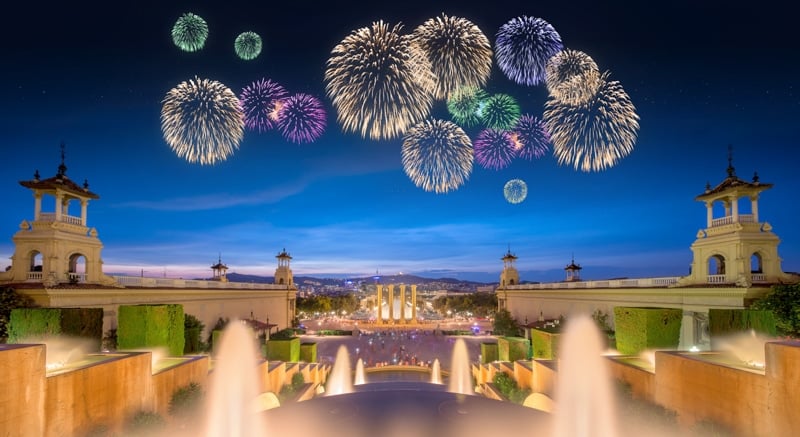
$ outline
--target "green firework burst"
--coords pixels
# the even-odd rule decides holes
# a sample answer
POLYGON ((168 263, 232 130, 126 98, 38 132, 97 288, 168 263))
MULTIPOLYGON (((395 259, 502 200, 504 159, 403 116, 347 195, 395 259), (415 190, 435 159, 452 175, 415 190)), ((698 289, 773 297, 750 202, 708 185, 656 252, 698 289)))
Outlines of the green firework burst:
POLYGON ((480 108, 483 102, 488 98, 488 94, 483 90, 479 88, 470 86, 465 86, 458 89, 449 96, 447 103, 447 108, 454 122, 463 127, 473 127, 478 125, 482 121, 478 114, 480 108))
POLYGON ((478 115, 485 126, 489 128, 506 130, 511 128, 517 121, 521 114, 520 107, 515 99, 509 95, 505 94, 496 94, 489 97, 479 104, 478 115))
POLYGON ((171 34, 174 44, 182 50, 189 52, 193 52, 202 49, 208 36, 208 26, 204 19, 192 13, 185 13, 178 18, 172 29, 171 34))
POLYGON ((235 40, 234 46, 236 54, 242 59, 247 60, 251 60, 257 57, 260 53, 262 49, 262 40, 260 36, 254 32, 249 31, 239 34, 235 40))

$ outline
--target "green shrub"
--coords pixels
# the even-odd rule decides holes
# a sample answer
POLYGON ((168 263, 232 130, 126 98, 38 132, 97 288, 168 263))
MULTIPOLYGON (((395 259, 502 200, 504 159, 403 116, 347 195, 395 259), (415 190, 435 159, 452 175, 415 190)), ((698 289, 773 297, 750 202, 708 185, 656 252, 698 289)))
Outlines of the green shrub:
POLYGON ((499 360, 498 347, 497 343, 492 343, 483 342, 481 345, 481 363, 488 363, 499 360))
POLYGON ((300 362, 300 337, 294 337, 286 340, 276 339, 270 339, 266 344, 266 359, 289 362, 300 362))
POLYGON ((769 336, 775 336, 777 333, 774 315, 771 311, 765 310, 727 309, 709 309, 709 331, 713 342, 715 336, 721 336, 753 330, 769 336))
POLYGON ((317 343, 302 343, 300 346, 300 351, 299 360, 305 362, 312 363, 317 362, 317 343))
POLYGON ((170 356, 183 356, 185 338, 184 331, 184 319, 183 306, 179 304, 167 304, 163 305, 119 305, 117 337, 119 349, 135 349, 161 347, 167 347, 170 356))
POLYGON ((765 310, 771 311, 774 315, 778 332, 782 335, 785 335, 796 338, 800 338, 800 284, 783 285, 774 285, 766 296, 754 302, 750 309, 765 310))
POLYGON ((201 340, 201 335, 205 327, 204 323, 194 316, 190 314, 184 314, 184 336, 185 340, 184 349, 184 354, 198 353, 206 349, 206 345, 201 340))
POLYGON ((531 340, 533 352, 532 354, 534 359, 546 359, 550 360, 558 358, 558 345, 560 334, 556 333, 553 333, 538 329, 531 329, 531 340))
POLYGON ((270 335, 270 340, 287 340, 296 337, 295 330, 291 328, 287 328, 276 332, 270 335))
POLYGON ((103 308, 18 308, 11 311, 8 342, 14 343, 31 338, 40 338, 60 335, 88 339, 92 341, 90 352, 95 352, 100 350, 102 340, 103 308))
POLYGON ((166 422, 158 413, 145 411, 139 411, 126 422, 125 429, 127 435, 146 436, 150 436, 164 430, 166 427, 166 422))
POLYGON ((659 348, 677 348, 679 341, 682 316, 682 309, 658 308, 614 307, 616 334, 616 345, 620 353, 628 355, 634 355, 646 349, 659 348))
POLYGON ((529 389, 524 389, 520 388, 515 380, 507 374, 503 372, 498 372, 494 378, 493 383, 505 398, 512 402, 520 404, 524 402, 524 401, 531 392, 529 389))
POLYGON ((204 393, 201 386, 198 383, 193 382, 179 388, 172 394, 169 404, 169 414, 175 416, 188 416, 197 412, 203 401, 204 393))
POLYGON ((36 307, 32 299, 26 295, 17 293, 13 288, 0 287, 0 343, 5 343, 8 336, 8 332, 11 310, 19 308, 27 308, 36 307))
POLYGON ((524 360, 529 358, 530 341, 526 339, 518 337, 500 337, 498 340, 498 359, 501 361, 509 361, 511 362, 519 360, 524 360))

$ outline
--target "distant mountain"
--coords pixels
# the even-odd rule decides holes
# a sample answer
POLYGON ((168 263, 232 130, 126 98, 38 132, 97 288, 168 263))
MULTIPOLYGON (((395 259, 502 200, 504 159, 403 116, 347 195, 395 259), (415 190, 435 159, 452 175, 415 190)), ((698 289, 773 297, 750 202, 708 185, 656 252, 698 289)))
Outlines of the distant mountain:
MULTIPOLYGON (((384 284, 422 284, 441 283, 448 284, 455 288, 472 288, 480 286, 492 285, 492 283, 486 283, 450 278, 429 278, 406 274, 400 274, 398 275, 382 275, 378 277, 380 282, 384 284)), ((346 278, 321 278, 309 276, 294 276, 294 282, 299 285, 312 285, 343 286, 348 281, 355 283, 375 283, 375 277, 373 276, 346 278)), ((268 276, 241 274, 233 272, 227 274, 228 280, 232 282, 259 283, 274 283, 274 277, 268 276)))

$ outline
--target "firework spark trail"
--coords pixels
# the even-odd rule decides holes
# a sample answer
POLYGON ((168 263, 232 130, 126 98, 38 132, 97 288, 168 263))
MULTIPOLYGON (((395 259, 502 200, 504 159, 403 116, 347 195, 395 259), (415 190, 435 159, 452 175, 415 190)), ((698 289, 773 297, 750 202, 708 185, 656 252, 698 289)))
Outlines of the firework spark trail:
POLYGON ((260 132, 265 132, 275 128, 279 110, 282 105, 282 100, 290 96, 283 86, 269 79, 262 79, 253 82, 242 90, 240 97, 241 104, 244 115, 245 125, 248 129, 260 132))
POLYGON ((289 141, 299 144, 312 142, 319 138, 325 131, 327 115, 322 103, 317 97, 302 93, 298 93, 283 101, 278 118, 278 126, 283 136, 289 141))
POLYGON ((544 119, 551 136, 555 156, 560 165, 570 165, 585 172, 600 171, 613 166, 632 151, 637 138, 639 127, 639 118, 629 97, 619 82, 607 80, 609 74, 605 72, 602 76, 603 82, 594 97, 584 104, 576 106, 565 104, 551 97, 545 104, 544 119))
POLYGON ((400 136, 410 127, 427 117, 431 110, 436 79, 431 69, 430 61, 410 36, 401 34, 402 24, 391 27, 381 20, 367 27, 354 31, 336 46, 327 62, 325 75, 326 91, 337 111, 337 118, 344 132, 359 132, 363 138, 380 139, 390 139, 400 136))
POLYGON ((469 128, 479 125, 482 122, 479 113, 480 104, 488 98, 488 94, 482 89, 470 86, 466 86, 459 88, 450 95, 447 102, 447 108, 454 122, 461 126, 469 128))
POLYGON ((193 52, 202 49, 208 36, 208 27, 206 22, 200 17, 192 13, 184 13, 178 19, 171 30, 171 34, 174 44, 182 50, 189 52, 193 52))
POLYGON ((434 99, 446 99, 454 91, 464 86, 477 87, 485 85, 490 75, 493 55, 490 42, 483 32, 477 26, 467 19, 456 17, 451 17, 443 14, 439 17, 429 19, 415 29, 412 36, 430 61, 432 70, 437 79, 437 85, 434 91, 434 99))
POLYGON ((517 156, 530 160, 540 158, 546 154, 550 148, 551 143, 550 136, 544 122, 536 117, 528 114, 523 114, 517 121, 512 128, 511 133, 511 139, 514 141, 517 152, 517 156))
POLYGON ((514 142, 509 132, 502 130, 490 129, 486 129, 480 132, 473 143, 475 161, 483 167, 488 169, 499 170, 508 166, 515 157, 517 153, 514 142))
POLYGON ((497 32, 495 44, 495 55, 499 67, 506 76, 519 84, 528 85, 537 85, 545 80, 545 67, 549 59, 563 48, 561 37, 549 23, 543 19, 525 16, 521 16, 513 19, 502 26, 497 32))
POLYGON ((412 127, 404 136, 401 153, 404 170, 415 185, 428 192, 445 193, 458 188, 467 181, 472 171, 473 161, 473 148, 470 140, 463 130, 452 122, 434 119, 424 121, 412 127))
POLYGON ((564 50, 554 55, 546 64, 546 85, 551 96, 564 103, 572 105, 580 105, 592 98, 601 84, 601 80, 598 67, 592 58, 583 52, 575 50, 564 50))
POLYGON ((238 98, 230 89, 220 82, 196 78, 183 82, 168 92, 162 102, 161 121, 162 132, 167 143, 176 154, 190 162, 213 165, 218 161, 224 161, 237 149, 243 136, 244 118, 238 98))

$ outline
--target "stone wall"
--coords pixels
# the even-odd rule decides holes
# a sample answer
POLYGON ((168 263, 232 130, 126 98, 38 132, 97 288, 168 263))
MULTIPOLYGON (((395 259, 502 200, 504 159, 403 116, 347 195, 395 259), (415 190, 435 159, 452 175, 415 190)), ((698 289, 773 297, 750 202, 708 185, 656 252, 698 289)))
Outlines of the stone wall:
POLYGON ((19 430, 21 435, 39 436, 43 435, 43 424, 41 420, 41 413, 44 409, 45 395, 45 345, 22 345, 0 344, 0 404, 0 435, 10 435, 10 430, 19 430))
POLYGON ((206 356, 188 356, 181 359, 182 363, 167 368, 152 375, 154 401, 154 410, 163 417, 169 416, 169 404, 173 394, 180 388, 187 386, 191 383, 195 383, 201 386, 205 392, 208 388, 209 364, 209 358, 206 356))

